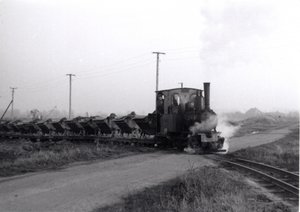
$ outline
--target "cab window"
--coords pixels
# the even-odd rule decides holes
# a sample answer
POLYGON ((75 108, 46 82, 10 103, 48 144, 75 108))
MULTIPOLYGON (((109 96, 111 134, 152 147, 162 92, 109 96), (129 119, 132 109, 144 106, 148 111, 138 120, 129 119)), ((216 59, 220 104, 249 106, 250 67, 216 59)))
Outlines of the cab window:
POLYGON ((189 100, 186 104, 186 110, 189 111, 193 111, 195 108, 195 104, 196 94, 192 94, 189 99, 189 100))
POLYGON ((190 97, 190 102, 195 102, 196 94, 192 94, 190 97))
POLYGON ((179 106, 180 104, 180 98, 179 94, 174 94, 173 97, 173 105, 175 106, 179 106))
POLYGON ((158 112, 162 114, 163 112, 164 114, 164 100, 165 98, 163 94, 162 93, 158 93, 157 98, 157 106, 158 112))

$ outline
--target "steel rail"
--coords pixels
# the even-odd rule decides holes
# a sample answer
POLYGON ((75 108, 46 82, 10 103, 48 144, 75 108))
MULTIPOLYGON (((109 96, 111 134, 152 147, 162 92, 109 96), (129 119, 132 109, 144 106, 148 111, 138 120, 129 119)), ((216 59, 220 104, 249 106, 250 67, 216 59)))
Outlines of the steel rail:
POLYGON ((298 197, 299 197, 299 188, 283 181, 276 178, 263 172, 252 168, 238 163, 226 160, 222 160, 222 162, 225 162, 234 166, 245 169, 246 170, 250 171, 259 175, 263 177, 275 185, 276 185, 286 191, 288 191, 298 197))
POLYGON ((298 182, 299 180, 299 175, 295 174, 295 173, 284 170, 270 165, 257 162, 240 158, 235 158, 235 160, 242 162, 244 162, 252 165, 263 169, 266 170, 274 171, 280 173, 287 175, 288 177, 298 182))

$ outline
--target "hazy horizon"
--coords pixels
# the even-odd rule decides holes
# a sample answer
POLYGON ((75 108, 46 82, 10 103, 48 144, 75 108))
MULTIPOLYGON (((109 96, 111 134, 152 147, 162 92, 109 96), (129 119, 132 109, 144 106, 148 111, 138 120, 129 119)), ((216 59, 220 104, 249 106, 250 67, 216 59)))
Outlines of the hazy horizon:
POLYGON ((69 80, 66 74, 71 73, 75 74, 72 84, 72 108, 75 114, 83 114, 87 112, 91 115, 101 112, 105 114, 113 113, 124 114, 132 110, 139 114, 146 114, 154 111, 154 99, 156 58, 152 51, 162 51, 167 55, 161 55, 160 68, 159 89, 179 87, 179 82, 183 82, 185 87, 203 88, 203 82, 211 82, 211 108, 218 112, 239 111, 244 112, 249 109, 255 107, 264 112, 277 111, 299 111, 299 102, 300 40, 300 2, 295 0, 254 2, 249 0, 211 1, 143 1, 131 0, 126 2, 115 0, 110 1, 82 0, 71 1, 65 0, 1 0, 0 8, 0 109, 4 111, 11 99, 11 87, 17 87, 15 94, 15 109, 25 112, 34 109, 49 111, 55 107, 61 111, 68 111, 69 80))

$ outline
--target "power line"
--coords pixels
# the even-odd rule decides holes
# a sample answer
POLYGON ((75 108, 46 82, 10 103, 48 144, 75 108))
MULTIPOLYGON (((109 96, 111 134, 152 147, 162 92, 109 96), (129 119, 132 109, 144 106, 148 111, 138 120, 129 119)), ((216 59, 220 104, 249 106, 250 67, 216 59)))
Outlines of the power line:
POLYGON ((189 60, 197 60, 201 61, 201 58, 199 57, 183 57, 179 58, 169 58, 165 59, 168 61, 172 61, 170 62, 174 61, 189 60))
MULTIPOLYGON (((145 63, 146 62, 151 61, 150 57, 145 59, 139 60, 128 64, 124 64, 124 65, 118 67, 118 66, 113 67, 113 66, 111 67, 105 66, 109 68, 101 68, 103 67, 99 68, 102 70, 101 73, 99 73, 99 70, 95 71, 85 71, 84 74, 85 76, 97 74, 102 74, 106 72, 109 73, 110 73, 111 70, 122 69, 126 68, 126 69, 131 67, 134 66, 145 63)), ((76 73, 81 73, 79 72, 78 72, 76 73)))
MULTIPOLYGON (((85 72, 84 76, 79 78, 86 79, 97 77, 105 77, 113 74, 131 71, 134 71, 135 68, 149 64, 150 64, 150 59, 146 58, 145 59, 145 54, 140 54, 140 55, 126 59, 110 65, 103 67, 111 67, 105 69, 100 72, 87 71, 82 71, 82 73, 85 72), (132 63, 128 63, 130 60, 134 62, 132 63)), ((27 81, 27 82, 24 86, 20 87, 27 90, 31 92, 43 92, 44 89, 51 87, 60 87, 64 84, 62 83, 61 82, 62 78, 53 78, 46 81, 34 82, 31 83, 27 81)), ((174 54, 175 52, 176 56, 180 51, 184 51, 185 53, 192 52, 187 49, 192 49, 192 47, 185 47, 187 48, 174 49, 170 49, 171 53, 170 56, 174 54)), ((172 61, 184 60, 191 59, 199 59, 198 57, 194 57, 168 58, 167 56, 166 60, 171 62, 172 61)), ((160 53, 165 54, 162 52, 154 52, 152 53, 157 54, 158 58, 157 63, 157 84, 156 86, 158 91, 159 83, 159 55, 160 53)))
MULTIPOLYGON (((123 69, 124 67, 120 67, 118 68, 119 65, 127 67, 128 66, 135 65, 148 60, 150 59, 146 59, 140 60, 142 59, 146 57, 148 53, 143 53, 132 57, 125 58, 127 59, 117 61, 117 62, 102 66, 100 68, 107 71, 112 70, 119 69, 119 68, 123 69), (138 60, 133 63, 129 63, 128 65, 128 62, 133 61, 140 58, 142 58, 139 60, 138 60)), ((51 84, 51 85, 55 83, 55 84, 62 80, 61 78, 57 78, 48 79, 47 81, 33 82, 28 82, 24 84, 21 88, 24 89, 35 90, 40 91, 39 87, 44 88, 49 87, 46 85, 51 84)), ((194 46, 186 46, 188 47, 184 47, 172 49, 169 49, 165 50, 172 53, 170 55, 181 53, 198 52, 196 49, 198 48, 194 46)), ((92 75, 105 74, 107 74, 102 72, 100 73, 96 70, 91 70, 97 68, 95 66, 94 68, 90 68, 90 70, 80 71, 76 73, 84 73, 85 76, 92 75)), ((194 59, 198 59, 197 57, 193 58, 187 57, 189 58, 184 58, 180 57, 182 58, 166 58, 166 60, 175 60, 194 59)))
POLYGON ((108 72, 93 74, 94 75, 86 75, 80 78, 81 79, 88 79, 98 77, 103 77, 118 73, 122 73, 131 71, 135 71, 135 67, 136 68, 147 65, 153 62, 149 61, 149 62, 141 64, 136 64, 135 66, 131 66, 124 69, 108 72))
MULTIPOLYGON (((136 68, 136 67, 147 64, 149 63, 144 63, 150 61, 150 58, 142 59, 136 61, 128 64, 129 63, 125 64, 123 63, 126 62, 133 61, 133 59, 145 57, 145 53, 134 57, 129 58, 125 60, 119 61, 113 64, 103 66, 106 69, 102 69, 102 67, 100 68, 105 71, 100 73, 98 72, 100 71, 80 71, 75 73, 77 74, 84 73, 84 75, 83 79, 91 78, 93 77, 97 77, 98 75, 102 76, 106 76, 114 73, 118 73, 123 72, 123 69, 136 68), (113 70, 117 70, 118 69, 122 69, 122 70, 115 71, 113 70), (117 67, 121 65, 122 67, 117 67), (113 72, 109 72, 112 70, 113 72)), ((22 86, 22 89, 31 90, 30 92, 38 92, 42 91, 40 89, 56 86, 56 85, 60 84, 60 83, 62 79, 60 78, 53 78, 46 81, 44 81, 29 83, 28 82, 22 86)))
POLYGON ((75 76, 75 74, 67 74, 65 75, 69 76, 69 87, 70 85, 69 90, 69 119, 71 119, 71 97, 72 83, 72 76, 75 76))
MULTIPOLYGON (((100 72, 95 70, 83 71, 76 72, 76 74, 84 73, 84 75, 83 79, 87 79, 89 78, 106 76, 111 74, 123 72, 127 71, 127 69, 134 68, 144 65, 148 64, 148 61, 153 61, 149 58, 144 58, 146 57, 145 53, 139 55, 122 60, 116 62, 111 64, 100 67, 102 71, 100 72), (133 61, 132 63, 128 63, 129 61, 133 61), (138 60, 135 59, 140 59, 138 60)), ((61 81, 63 79, 55 77, 57 78, 48 79, 47 81, 33 82, 28 82, 21 87, 23 89, 30 90, 30 92, 40 92, 42 88, 43 89, 46 88, 60 85, 61 81)), ((184 47, 186 48, 173 49, 169 49, 171 52, 170 56, 175 54, 177 55, 181 50, 181 53, 185 53, 194 52, 192 51, 186 51, 186 49, 190 49, 194 47, 184 47)), ((183 57, 177 58, 179 57, 171 58, 167 57, 166 60, 171 61, 175 60, 173 61, 192 59, 199 59, 199 57, 183 57)))
POLYGON ((51 85, 55 83, 55 84, 59 82, 60 82, 64 81, 60 78, 56 78, 58 77, 51 79, 50 79, 46 81, 36 82, 34 82, 25 84, 24 83, 22 87, 19 87, 23 90, 24 89, 32 90, 33 89, 47 87, 49 85, 51 85))
POLYGON ((171 52, 180 52, 185 51, 189 49, 191 51, 193 48, 194 50, 192 51, 195 51, 199 49, 199 47, 195 46, 188 46, 186 47, 177 48, 167 49, 163 49, 163 51, 167 51, 168 53, 171 52))
MULTIPOLYGON (((104 69, 113 67, 115 67, 111 69, 117 68, 114 66, 118 66, 123 64, 122 63, 126 65, 126 63, 133 60, 134 59, 138 58, 142 58, 149 55, 147 54, 149 53, 142 53, 144 54, 140 54, 136 56, 127 58, 128 59, 121 60, 114 63, 109 64, 104 66, 98 67, 102 69, 104 69)), ((93 69, 97 68, 96 67, 90 68, 91 69, 90 70, 86 71, 80 71, 76 73, 86 73, 84 74, 90 73, 94 73, 98 71, 95 71, 91 70, 92 69, 93 69)))

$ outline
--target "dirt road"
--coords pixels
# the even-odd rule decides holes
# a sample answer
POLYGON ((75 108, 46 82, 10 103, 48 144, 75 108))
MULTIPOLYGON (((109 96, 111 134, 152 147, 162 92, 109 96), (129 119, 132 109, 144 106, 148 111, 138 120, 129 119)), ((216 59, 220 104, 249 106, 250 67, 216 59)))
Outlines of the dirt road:
MULTIPOLYGON (((121 196, 133 191, 149 186, 157 184, 175 177, 182 174, 189 168, 213 164, 213 162, 198 155, 192 155, 173 153, 158 152, 139 155, 82 165, 74 166, 57 171, 43 172, 14 177, 4 178, 0 178, 0 211, 88 211, 107 204, 111 204, 120 200, 121 196)), ((231 151, 252 145, 259 145, 266 142, 271 142, 283 136, 289 129, 283 129, 269 134, 260 134, 242 137, 230 141, 231 147, 231 151)))
POLYGON ((290 127, 288 127, 284 128, 270 131, 268 132, 255 134, 243 136, 244 137, 239 137, 231 138, 229 141, 229 153, 232 152, 239 150, 239 149, 249 147, 261 145, 267 143, 269 143, 284 137, 289 131, 290 127))
POLYGON ((189 168, 212 164, 209 160, 196 155, 176 154, 159 152, 155 153, 147 154, 133 156, 101 162, 88 165, 75 166, 64 170, 31 175, 0 182, 1 189, 0 192, 0 207, 1 211, 89 211, 101 205, 108 204, 118 201, 121 196, 131 191, 156 184, 182 174, 189 168))

